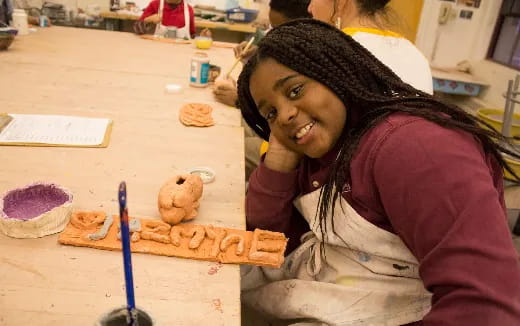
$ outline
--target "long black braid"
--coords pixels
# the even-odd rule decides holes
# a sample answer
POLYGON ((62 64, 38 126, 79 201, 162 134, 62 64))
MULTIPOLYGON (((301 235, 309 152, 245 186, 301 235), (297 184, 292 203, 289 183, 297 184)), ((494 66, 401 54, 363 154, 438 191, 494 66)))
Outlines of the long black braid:
POLYGON ((259 44, 258 52, 245 66, 238 80, 239 105, 244 119, 253 130, 264 139, 268 140, 270 131, 267 121, 261 116, 251 96, 249 83, 251 76, 260 61, 271 58, 295 71, 323 84, 338 96, 348 110, 346 125, 340 140, 340 150, 320 195, 319 218, 324 233, 325 222, 329 209, 333 217, 335 203, 345 186, 350 182, 350 163, 363 135, 391 113, 401 112, 426 119, 446 128, 461 129, 475 136, 482 144, 484 151, 494 156, 500 165, 520 180, 503 159, 501 152, 520 158, 518 154, 510 150, 510 142, 489 124, 453 105, 445 103, 405 83, 390 69, 373 56, 368 50, 344 33, 324 23, 309 19, 300 19, 283 24, 269 32, 259 44), (480 124, 484 125, 490 129, 481 128, 480 124))

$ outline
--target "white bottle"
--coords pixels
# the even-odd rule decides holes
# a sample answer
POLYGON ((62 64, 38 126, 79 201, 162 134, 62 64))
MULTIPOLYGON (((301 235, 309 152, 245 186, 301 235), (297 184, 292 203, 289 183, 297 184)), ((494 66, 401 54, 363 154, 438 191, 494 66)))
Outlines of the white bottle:
POLYGON ((22 9, 14 9, 13 16, 12 26, 18 30, 18 35, 26 35, 29 33, 28 26, 28 18, 26 12, 22 9))

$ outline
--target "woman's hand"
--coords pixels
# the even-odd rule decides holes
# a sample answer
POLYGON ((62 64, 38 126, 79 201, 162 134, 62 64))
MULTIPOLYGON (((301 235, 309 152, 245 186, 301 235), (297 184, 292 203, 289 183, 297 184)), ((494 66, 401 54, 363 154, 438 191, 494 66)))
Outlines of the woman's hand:
POLYGON ((145 18, 144 19, 145 22, 150 23, 158 24, 160 21, 160 16, 158 14, 154 14, 154 15, 149 16, 145 18))
POLYGON ((241 58, 242 62, 244 63, 248 61, 254 54, 257 50, 257 46, 253 45, 251 45, 248 50, 244 52, 244 48, 245 48, 247 44, 248 43, 244 41, 239 44, 233 48, 234 54, 236 58, 241 58))
POLYGON ((213 89, 213 93, 217 101, 226 104, 230 106, 235 106, 238 98, 236 82, 231 78, 220 80, 216 81, 213 89))
POLYGON ((269 168, 276 171, 285 172, 290 172, 296 169, 302 159, 303 155, 295 152, 285 146, 271 133, 269 139, 269 147, 264 160, 264 164, 269 168))

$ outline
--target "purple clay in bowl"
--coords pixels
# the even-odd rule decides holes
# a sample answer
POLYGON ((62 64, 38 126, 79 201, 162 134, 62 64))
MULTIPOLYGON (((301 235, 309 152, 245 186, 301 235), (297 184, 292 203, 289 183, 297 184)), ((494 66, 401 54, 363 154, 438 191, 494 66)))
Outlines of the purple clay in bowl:
POLYGON ((0 231, 9 236, 17 238, 35 238, 60 232, 64 229, 69 220, 72 208, 72 194, 67 190, 55 184, 49 183, 35 183, 30 185, 8 191, 0 200, 0 231))
POLYGON ((25 188, 12 190, 3 198, 3 214, 8 218, 24 220, 29 220, 49 211, 56 207, 60 206, 65 203, 70 199, 67 193, 53 184, 35 184, 25 188))

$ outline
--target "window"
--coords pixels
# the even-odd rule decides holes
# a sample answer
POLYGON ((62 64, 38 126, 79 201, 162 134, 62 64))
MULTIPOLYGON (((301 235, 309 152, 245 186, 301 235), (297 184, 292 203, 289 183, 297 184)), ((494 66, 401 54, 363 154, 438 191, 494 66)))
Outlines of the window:
POLYGON ((520 70, 520 0, 504 0, 502 6, 497 22, 495 31, 488 55, 488 58, 494 61, 508 66, 520 70))

